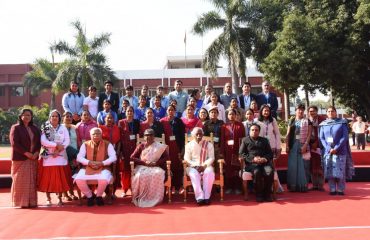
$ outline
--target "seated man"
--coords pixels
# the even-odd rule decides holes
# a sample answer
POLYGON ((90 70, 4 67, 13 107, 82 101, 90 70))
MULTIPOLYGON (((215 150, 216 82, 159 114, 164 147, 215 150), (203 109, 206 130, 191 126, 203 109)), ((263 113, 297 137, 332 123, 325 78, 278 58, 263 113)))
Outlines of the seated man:
POLYGON ((116 153, 112 144, 102 139, 102 130, 96 127, 90 130, 90 135, 92 140, 87 141, 81 145, 79 152, 77 156, 77 161, 81 163, 84 167, 78 173, 75 178, 76 183, 78 187, 81 191, 87 198, 87 206, 94 206, 94 198, 92 192, 87 183, 88 180, 98 180, 98 186, 96 192, 96 202, 98 206, 104 205, 104 200, 103 202, 102 195, 106 187, 110 182, 112 178, 112 175, 109 169, 109 165, 116 161, 116 153))
POLYGON ((210 199, 213 183, 215 179, 215 174, 212 165, 214 161, 214 148, 212 144, 205 140, 202 140, 204 134, 202 128, 196 127, 190 132, 195 139, 186 144, 185 149, 184 159, 188 164, 187 173, 191 180, 192 185, 194 190, 196 200, 199 205, 210 204, 210 199), (203 189, 201 184, 201 180, 203 180, 203 189))
POLYGON ((135 205, 139 207, 152 207, 161 202, 162 202, 164 195, 164 186, 165 174, 164 167, 165 163, 169 158, 167 151, 167 145, 159 143, 154 141, 155 138, 153 129, 146 129, 144 132, 144 138, 146 142, 138 145, 132 154, 131 159, 136 165, 131 183, 132 195, 132 200, 135 205))
POLYGON ((274 179, 274 172, 272 160, 273 158, 273 153, 271 149, 270 145, 267 139, 259 136, 260 126, 254 123, 250 126, 249 136, 244 138, 239 149, 239 161, 245 161, 245 168, 242 176, 243 180, 244 197, 246 201, 248 199, 247 184, 247 180, 252 180, 253 176, 257 202, 272 201, 271 192, 272 186, 274 179))

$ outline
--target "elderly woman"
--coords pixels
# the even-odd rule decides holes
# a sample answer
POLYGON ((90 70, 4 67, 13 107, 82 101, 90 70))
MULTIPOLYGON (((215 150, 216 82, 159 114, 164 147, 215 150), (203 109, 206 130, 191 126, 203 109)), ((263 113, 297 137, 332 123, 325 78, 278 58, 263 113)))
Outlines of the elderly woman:
POLYGON ((27 109, 23 109, 18 117, 18 123, 12 126, 10 132, 10 141, 12 148, 12 153, 11 157, 12 163, 11 171, 12 175, 12 185, 11 189, 12 199, 12 206, 17 207, 28 208, 37 207, 37 162, 41 146, 40 139, 40 131, 33 123, 33 113, 31 109, 27 109))
POLYGON ((65 150, 68 146, 70 142, 69 134, 67 128, 61 124, 61 114, 56 110, 52 110, 49 115, 49 119, 41 128, 42 131, 41 142, 43 149, 41 154, 42 158, 42 165, 39 169, 38 187, 38 191, 46 192, 47 198, 46 206, 51 206, 51 200, 50 193, 57 193, 58 197, 58 205, 63 205, 62 198, 62 193, 70 190, 71 174, 66 167, 68 163, 67 155, 65 150))
POLYGON ((90 113, 86 110, 85 109, 82 113, 81 118, 81 122, 79 122, 76 126, 77 140, 77 144, 79 148, 82 144, 84 142, 88 140, 90 140, 90 135, 89 131, 93 128, 98 126, 96 122, 92 120, 90 113))
POLYGON ((328 180, 330 191, 329 195, 344 195, 345 183, 346 178, 351 179, 354 174, 354 170, 349 141, 347 122, 345 119, 337 118, 337 113, 335 107, 332 106, 327 109, 327 119, 320 124, 320 141, 323 148, 323 161, 324 176, 328 180))
POLYGON ((155 133, 155 137, 162 137, 162 134, 164 134, 164 131, 163 126, 159 121, 155 120, 153 108, 147 108, 145 114, 146 121, 141 122, 140 127, 140 136, 143 136, 144 131, 147 129, 153 129, 154 133, 155 133))
POLYGON ((137 146, 134 152, 131 156, 131 160, 136 164, 134 175, 132 179, 132 200, 135 205, 139 207, 152 207, 163 201, 164 193, 164 188, 165 172, 164 167, 165 163, 169 158, 168 154, 166 150, 168 146, 154 141, 154 129, 147 129, 144 133, 145 142, 137 146))
POLYGON ((309 166, 310 154, 309 145, 311 134, 312 123, 308 119, 304 118, 305 107, 302 103, 296 106, 296 114, 294 118, 289 121, 288 126, 286 142, 286 152, 289 153, 288 158, 287 183, 288 191, 299 192, 307 192, 308 188, 308 181, 310 173, 309 170, 309 166))
POLYGON ((130 157, 132 153, 133 153, 136 147, 136 137, 140 130, 140 121, 134 118, 134 109, 132 106, 128 106, 126 110, 126 119, 120 120, 119 122, 120 134, 121 146, 125 146, 121 148, 122 165, 121 163, 121 179, 122 193, 122 197, 126 196, 128 190, 131 186, 131 180, 130 157))

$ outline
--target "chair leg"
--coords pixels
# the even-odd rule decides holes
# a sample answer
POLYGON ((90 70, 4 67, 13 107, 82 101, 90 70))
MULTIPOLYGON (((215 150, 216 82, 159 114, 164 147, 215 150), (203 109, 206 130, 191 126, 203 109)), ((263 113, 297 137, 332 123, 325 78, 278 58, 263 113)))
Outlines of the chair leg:
POLYGON ((274 200, 277 200, 276 194, 277 192, 277 190, 279 186, 278 180, 274 180, 273 187, 273 192, 272 196, 274 200))
POLYGON ((170 186, 169 189, 169 203, 172 203, 172 190, 170 186))
POLYGON ((76 186, 78 198, 79 200, 79 204, 78 205, 82 206, 82 195, 80 189, 77 187, 76 186))
POLYGON ((244 199, 246 202, 248 199, 248 182, 247 180, 243 180, 242 183, 243 185, 244 199))
POLYGON ((224 198, 224 186, 222 185, 220 185, 220 201, 223 202, 224 198))
POLYGON ((185 184, 184 189, 184 201, 186 204, 187 200, 187 187, 185 184))
POLYGON ((109 184, 107 188, 107 190, 108 190, 106 194, 107 198, 105 199, 107 199, 107 203, 108 205, 112 205, 113 203, 113 201, 112 200, 114 187, 113 184, 109 184))

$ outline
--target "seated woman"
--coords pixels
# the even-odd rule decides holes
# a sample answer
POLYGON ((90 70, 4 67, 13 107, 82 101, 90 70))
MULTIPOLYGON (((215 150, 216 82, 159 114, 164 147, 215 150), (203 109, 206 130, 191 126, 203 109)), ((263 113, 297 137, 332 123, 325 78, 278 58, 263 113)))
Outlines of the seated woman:
POLYGON ((138 145, 131 156, 131 160, 134 161, 136 166, 134 172, 131 185, 132 189, 132 200, 135 205, 139 207, 152 207, 163 201, 164 193, 165 170, 163 168, 167 159, 169 159, 167 151, 167 145, 159 143, 154 141, 154 129, 146 129, 144 133, 145 143, 138 145))

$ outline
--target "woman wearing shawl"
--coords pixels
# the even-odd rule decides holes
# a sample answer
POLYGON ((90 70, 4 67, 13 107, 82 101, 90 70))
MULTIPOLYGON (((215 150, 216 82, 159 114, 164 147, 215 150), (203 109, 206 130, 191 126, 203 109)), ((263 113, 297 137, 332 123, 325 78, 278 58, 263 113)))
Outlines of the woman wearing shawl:
POLYGON ((51 206, 51 200, 50 193, 58 193, 58 205, 63 205, 62 198, 62 192, 69 191, 71 184, 71 174, 70 169, 66 167, 68 163, 67 155, 65 150, 68 146, 70 142, 70 139, 68 131, 65 126, 61 125, 61 114, 56 110, 52 110, 49 115, 49 119, 41 128, 42 133, 41 138, 41 142, 43 149, 41 153, 42 159, 41 167, 39 168, 38 191, 46 192, 47 198, 46 206, 51 206))
POLYGON ((320 141, 323 147, 323 161, 324 176, 328 180, 330 191, 329 195, 344 195, 345 183, 346 178, 351 179, 354 174, 354 170, 350 147, 349 146, 349 142, 347 121, 344 119, 337 118, 337 113, 335 107, 332 106, 327 109, 327 119, 320 124, 320 141))
POLYGON ((304 118, 305 107, 302 103, 296 106, 296 114, 294 118, 289 121, 287 133, 286 146, 286 152, 289 153, 288 158, 287 183, 288 190, 294 192, 307 192, 310 173, 310 166, 309 168, 310 160, 310 155, 309 144, 311 135, 311 131, 312 123, 308 119, 304 118))
POLYGON ((33 113, 31 109, 23 109, 18 117, 18 124, 13 125, 11 128, 9 137, 12 148, 12 153, 11 157, 12 163, 11 169, 12 177, 12 185, 11 189, 12 199, 12 206, 17 207, 28 208, 37 207, 37 171, 38 159, 41 146, 40 139, 40 131, 33 123, 33 113))
POLYGON ((179 192, 182 185, 183 171, 183 165, 180 159, 180 156, 182 152, 184 147, 185 137, 184 133, 185 131, 185 127, 183 123, 180 119, 176 117, 176 108, 170 104, 167 109, 167 117, 162 118, 160 121, 163 126, 165 135, 166 143, 169 147, 169 152, 171 163, 171 170, 173 174, 172 183, 174 187, 176 192, 179 192))
POLYGON ((126 196, 128 189, 131 188, 131 179, 130 156, 134 151, 136 147, 136 137, 140 130, 140 121, 134 118, 134 109, 132 106, 128 106, 126 110, 126 119, 120 120, 118 125, 120 129, 121 151, 122 162, 120 167, 121 169, 121 179, 122 193, 122 197, 126 196))
POLYGON ((134 152, 131 156, 131 160, 134 161, 136 166, 134 171, 134 175, 132 179, 132 200, 135 205, 139 207, 152 207, 161 202, 162 202, 164 195, 164 189, 165 171, 163 168, 168 157, 168 154, 166 150, 168 146, 154 141, 154 129, 147 129, 144 133, 145 142, 137 146, 134 152))

